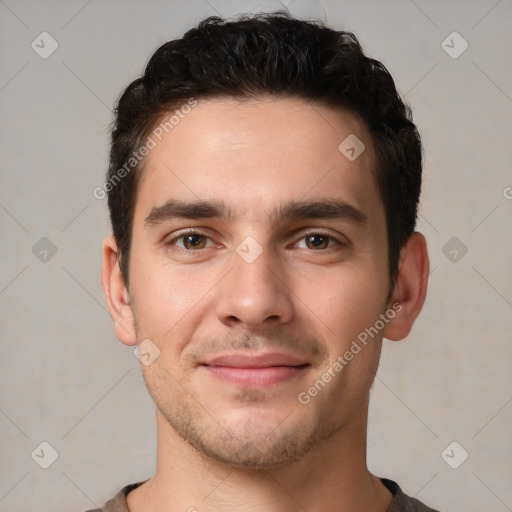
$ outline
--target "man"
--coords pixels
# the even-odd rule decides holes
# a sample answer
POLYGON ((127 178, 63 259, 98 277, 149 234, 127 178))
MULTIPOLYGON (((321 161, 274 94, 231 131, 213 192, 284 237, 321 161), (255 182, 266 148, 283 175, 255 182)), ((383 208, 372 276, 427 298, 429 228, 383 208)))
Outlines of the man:
POLYGON ((425 238, 414 230, 421 184, 421 140, 385 66, 364 55, 354 35, 278 13, 241 18, 230 22, 215 17, 204 20, 181 39, 167 42, 153 54, 143 76, 129 85, 117 104, 107 180, 103 188, 107 193, 114 235, 104 240, 102 282, 119 341, 137 346, 147 389, 157 405, 157 473, 147 481, 127 486, 101 510, 141 512, 210 511, 429 511, 433 510, 404 494, 396 483, 372 475, 366 467, 366 434, 369 393, 378 365, 382 339, 399 340, 407 336, 425 300, 429 265, 425 238))

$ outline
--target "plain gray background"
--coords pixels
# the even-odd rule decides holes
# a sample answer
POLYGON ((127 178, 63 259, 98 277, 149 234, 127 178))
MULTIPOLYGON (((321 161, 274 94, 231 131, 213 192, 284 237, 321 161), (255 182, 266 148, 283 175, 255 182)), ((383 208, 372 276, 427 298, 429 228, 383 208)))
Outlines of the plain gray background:
MULTIPOLYGON (((109 230, 106 201, 93 198, 93 188, 101 186, 107 163, 108 133, 112 106, 123 88, 141 73, 150 55, 161 43, 179 36, 205 16, 275 9, 277 2, 203 0, 191 1, 30 1, 0 0, 1 231, 0 300, 1 306, 0 511, 79 511, 100 506, 122 486, 152 476, 155 459, 155 408, 147 394, 132 350, 116 341, 100 283, 100 243, 109 230), (48 32, 59 46, 47 59, 40 56, 55 44, 43 32, 48 32), (52 461, 52 450, 41 442, 48 442, 59 455, 47 470, 39 466, 52 461)), ((447 512, 474 510, 512 511, 512 381, 510 369, 512 350, 512 187, 512 71, 512 0, 449 1, 433 0, 354 1, 293 1, 284 2, 295 16, 325 18, 331 27, 354 31, 369 54, 383 62, 395 77, 398 88, 411 105, 424 142, 426 158, 419 230, 427 236, 432 269, 426 306, 408 340, 396 343, 385 341, 381 365, 372 395, 368 448, 369 467, 376 475, 396 479, 407 493, 447 512)))

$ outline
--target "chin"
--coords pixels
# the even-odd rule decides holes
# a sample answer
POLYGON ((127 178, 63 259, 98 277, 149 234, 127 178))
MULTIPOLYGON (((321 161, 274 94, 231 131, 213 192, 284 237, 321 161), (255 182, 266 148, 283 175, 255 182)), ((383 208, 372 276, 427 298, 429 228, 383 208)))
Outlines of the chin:
POLYGON ((267 469, 285 466, 301 460, 318 442, 330 436, 333 432, 322 429, 320 422, 303 418, 299 420, 292 414, 273 410, 244 407, 228 414, 215 417, 208 415, 197 418, 167 418, 168 422, 180 437, 202 455, 208 459, 224 464, 240 468, 257 469, 267 469))

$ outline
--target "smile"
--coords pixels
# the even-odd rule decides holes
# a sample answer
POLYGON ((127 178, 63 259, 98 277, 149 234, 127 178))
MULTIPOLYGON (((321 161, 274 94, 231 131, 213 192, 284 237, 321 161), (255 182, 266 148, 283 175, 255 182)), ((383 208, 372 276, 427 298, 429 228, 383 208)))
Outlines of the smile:
POLYGON ((239 386, 253 388, 262 388, 274 385, 288 381, 303 373, 305 369, 312 365, 289 355, 273 353, 256 356, 252 355, 230 354, 222 355, 200 365, 205 368, 214 378, 232 383, 239 386))

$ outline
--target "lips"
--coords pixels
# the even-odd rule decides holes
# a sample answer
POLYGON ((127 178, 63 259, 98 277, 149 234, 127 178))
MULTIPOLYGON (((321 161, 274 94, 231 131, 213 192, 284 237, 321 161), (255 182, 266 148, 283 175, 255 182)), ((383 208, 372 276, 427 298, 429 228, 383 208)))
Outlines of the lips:
POLYGON ((310 364, 292 355, 280 353, 270 353, 258 355, 236 353, 238 354, 224 354, 207 360, 201 364, 214 378, 243 387, 260 388, 279 384, 295 378, 306 370, 310 364))

